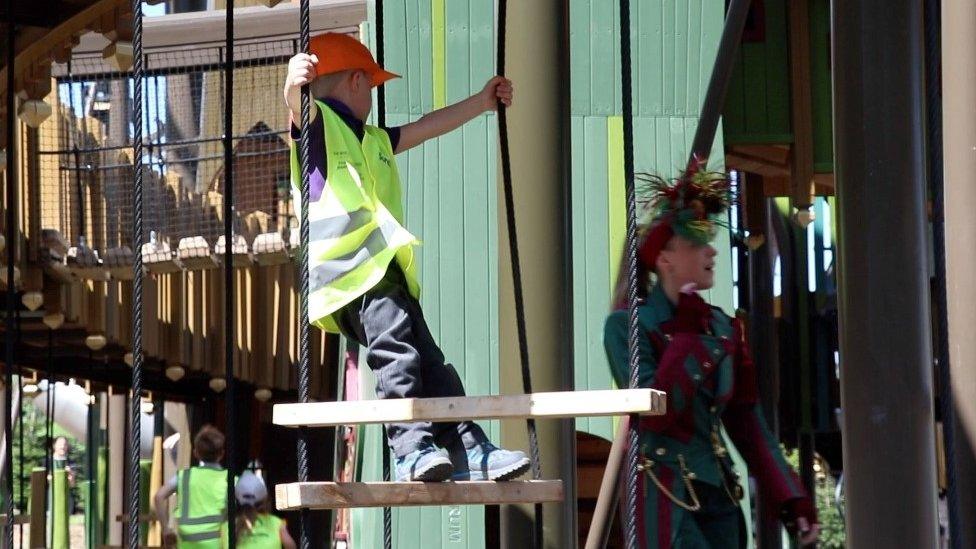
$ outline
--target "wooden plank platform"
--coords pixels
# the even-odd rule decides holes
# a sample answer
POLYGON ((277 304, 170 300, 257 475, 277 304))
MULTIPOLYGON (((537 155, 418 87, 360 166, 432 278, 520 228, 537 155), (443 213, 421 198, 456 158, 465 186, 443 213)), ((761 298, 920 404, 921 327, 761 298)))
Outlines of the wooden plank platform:
POLYGON ((622 389, 618 390, 576 391, 540 393, 525 395, 507 395, 414 399, 371 400, 298 404, 279 404, 274 406, 273 424, 296 427, 302 426, 313 427, 419 421, 432 421, 437 422, 467 420, 511 418, 551 418, 608 416, 635 413, 646 415, 664 414, 666 403, 665 393, 651 389, 622 389))
POLYGON ((302 509, 325 509, 346 508, 420 506, 520 503, 535 503, 558 502, 563 500, 563 482, 557 480, 438 482, 352 482, 348 483, 320 482, 280 484, 275 487, 277 510, 282 511, 302 509))

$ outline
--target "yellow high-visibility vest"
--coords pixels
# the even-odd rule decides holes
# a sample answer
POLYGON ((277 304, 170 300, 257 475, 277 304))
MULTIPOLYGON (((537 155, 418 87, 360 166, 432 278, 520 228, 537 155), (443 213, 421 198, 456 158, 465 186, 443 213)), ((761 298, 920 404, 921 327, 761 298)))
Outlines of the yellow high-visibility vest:
MULTIPOLYGON (((419 300, 420 289, 416 271, 413 247, 420 241, 403 227, 402 188, 388 132, 368 124, 361 142, 351 128, 325 103, 316 101, 322 117, 327 156, 326 183, 320 197, 309 205, 309 242, 308 247, 309 291, 308 322, 327 331, 339 332, 333 313, 363 294, 378 283, 384 276, 391 262, 396 261, 403 273, 410 293, 419 300)), ((297 153, 298 143, 293 143, 291 153, 291 177, 294 188, 299 190, 302 182, 297 153)), ((294 202, 300 216, 300 200, 296 198, 294 202)))

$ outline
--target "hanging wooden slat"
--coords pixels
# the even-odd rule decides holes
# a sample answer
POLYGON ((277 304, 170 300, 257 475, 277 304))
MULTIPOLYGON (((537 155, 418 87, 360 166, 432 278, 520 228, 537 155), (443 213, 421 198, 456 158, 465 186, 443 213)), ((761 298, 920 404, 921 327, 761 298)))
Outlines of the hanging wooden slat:
POLYGON ((515 503, 542 503, 562 501, 564 496, 563 484, 560 480, 509 481, 417 482, 353 482, 349 483, 317 482, 281 484, 276 486, 276 505, 278 510, 353 508, 393 506, 488 505, 515 503))
POLYGON ((666 404, 665 393, 652 389, 628 389, 620 390, 575 391, 506 395, 435 398, 419 399, 414 398, 311 403, 279 404, 274 407, 273 422, 278 425, 296 427, 300 426, 315 427, 421 421, 441 422, 467 420, 514 418, 549 418, 620 415, 633 414, 659 415, 664 413, 666 404))

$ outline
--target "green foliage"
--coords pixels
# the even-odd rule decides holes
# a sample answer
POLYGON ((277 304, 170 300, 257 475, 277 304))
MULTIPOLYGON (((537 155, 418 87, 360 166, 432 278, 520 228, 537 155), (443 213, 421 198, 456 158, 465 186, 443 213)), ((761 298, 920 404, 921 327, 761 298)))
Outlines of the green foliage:
MULTIPOLYGON (((844 549, 846 544, 845 524, 836 503, 835 497, 836 481, 830 473, 826 463, 818 456, 815 462, 816 495, 816 503, 818 518, 821 524, 820 540, 816 546, 821 549, 844 549)), ((799 467, 799 459, 797 450, 783 450, 787 460, 795 469, 799 467)))

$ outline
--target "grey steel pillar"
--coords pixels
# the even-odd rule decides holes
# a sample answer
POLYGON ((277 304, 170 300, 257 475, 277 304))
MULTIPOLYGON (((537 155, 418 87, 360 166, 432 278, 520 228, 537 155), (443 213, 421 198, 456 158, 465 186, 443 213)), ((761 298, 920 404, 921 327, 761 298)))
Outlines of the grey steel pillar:
POLYGON ((976 5, 970 0, 942 0, 942 65, 947 69, 942 72, 943 113, 945 249, 948 330, 952 399, 955 414, 954 431, 954 478, 958 508, 958 525, 951 535, 954 539, 953 547, 973 547, 976 542, 976 501, 972 496, 976 491, 976 379, 976 339, 972 336, 976 321, 976 287, 972 278, 976 269, 976 256, 973 252, 973 244, 976 240, 976 188, 973 183, 976 176, 976 72, 962 67, 972 67, 976 60, 976 5))
POLYGON ((846 0, 832 2, 832 42, 835 164, 839 213, 839 293, 841 380, 848 547, 859 549, 882 547, 934 548, 937 544, 936 475, 934 444, 933 387, 925 181, 924 72, 922 0, 846 0))

